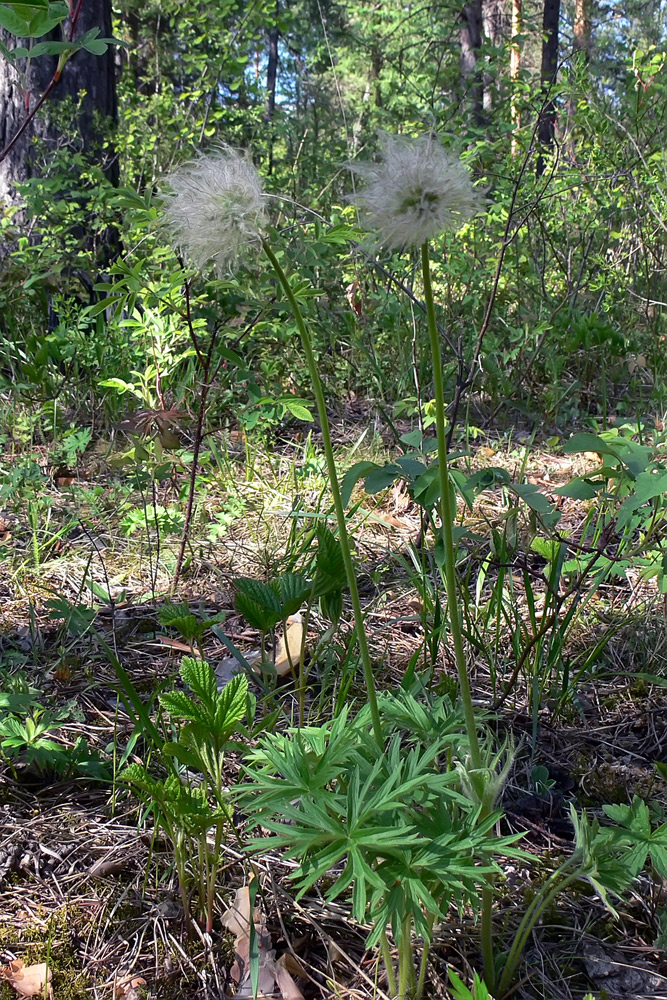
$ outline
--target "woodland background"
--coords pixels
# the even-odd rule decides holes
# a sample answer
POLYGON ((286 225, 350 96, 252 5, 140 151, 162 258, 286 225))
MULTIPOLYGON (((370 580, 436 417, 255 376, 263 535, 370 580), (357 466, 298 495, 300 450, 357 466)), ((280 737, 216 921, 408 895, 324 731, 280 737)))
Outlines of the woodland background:
MULTIPOLYGON (((394 738, 428 755, 452 721, 456 694, 434 500, 433 383, 417 255, 371 248, 348 199, 354 185, 347 163, 377 155, 379 130, 416 136, 432 129, 470 171, 483 205, 471 223, 432 242, 430 253, 443 355, 450 455, 458 496, 456 531, 459 606, 475 703, 501 749, 490 774, 508 760, 496 828, 507 838, 521 830, 531 865, 506 854, 492 903, 496 932, 503 948, 540 892, 550 904, 523 942, 528 957, 503 997, 649 996, 664 988, 667 906, 664 896, 666 788, 667 410, 667 9, 663 0, 617 4, 588 0, 478 0, 474 3, 306 0, 145 0, 0 3, 0 980, 0 997, 13 996, 11 962, 48 963, 57 998, 217 997, 251 988, 232 971, 241 946, 225 930, 224 907, 250 883, 244 812, 211 812, 197 840, 188 810, 164 838, 152 809, 183 720, 170 712, 205 656, 223 688, 241 663, 255 713, 234 719, 247 751, 231 750, 215 794, 235 788, 258 740, 305 720, 315 734, 363 717, 364 697, 313 392, 291 315, 272 272, 251 261, 217 280, 188 271, 160 226, 160 186, 173 167, 221 143, 247 150, 273 200, 270 234, 311 331, 334 439, 376 679, 394 738), (617 873, 633 852, 613 849, 608 899, 595 881, 560 900, 547 894, 554 868, 619 815, 650 844, 624 884, 617 873), (283 591, 303 577, 310 595, 305 620, 289 621, 283 591), (146 772, 142 812, 122 782, 127 763, 146 772), (209 895, 200 891, 213 830, 217 854, 209 895), (179 679, 181 654, 195 658, 179 679)), ((386 997, 391 991, 346 894, 327 900, 328 874, 298 904, 283 851, 254 862, 266 919, 264 947, 294 957, 301 991, 283 997, 386 997)), ((473 904, 441 922, 429 958, 407 924, 406 951, 424 956, 428 996, 485 1000, 473 904)), ((456 736, 427 780, 438 781, 465 740, 456 736)), ((344 768, 325 791, 332 798, 345 785, 344 768)), ((181 768, 176 785, 200 788, 181 768)))

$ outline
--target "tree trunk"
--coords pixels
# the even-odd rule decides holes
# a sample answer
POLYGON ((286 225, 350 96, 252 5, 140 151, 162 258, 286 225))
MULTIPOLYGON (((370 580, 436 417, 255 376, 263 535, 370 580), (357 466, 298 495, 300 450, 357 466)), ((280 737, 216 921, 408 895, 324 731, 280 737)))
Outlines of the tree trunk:
MULTIPOLYGON (((556 112, 556 106, 552 95, 557 79, 559 39, 560 0, 544 0, 543 15, 543 40, 540 78, 544 103, 538 125, 538 139, 544 152, 552 150, 554 143, 556 112)), ((538 158, 537 172, 540 176, 545 170, 545 159, 542 152, 538 158)))
MULTIPOLYGON (((114 123, 117 113, 113 48, 109 47, 104 55, 94 55, 84 50, 76 52, 65 65, 61 78, 26 130, 0 164, 0 203, 15 204, 19 199, 16 186, 41 172, 33 141, 36 136, 44 144, 46 156, 63 144, 63 134, 50 113, 54 103, 68 97, 73 100, 77 112, 71 124, 76 133, 74 149, 102 167, 111 182, 117 184, 119 173, 117 158, 104 149, 104 127, 100 128, 100 120, 114 123)), ((27 76, 27 93, 22 91, 20 77, 8 61, 0 57, 0 149, 4 149, 15 136, 30 110, 34 107, 52 80, 58 61, 58 55, 44 55, 31 60, 27 76)), ((76 26, 76 38, 95 26, 100 28, 100 37, 108 37, 112 34, 111 15, 111 0, 95 0, 81 4, 76 26)), ((0 40, 10 48, 17 46, 17 38, 0 28, 0 40)), ((62 33, 59 27, 44 39, 62 41, 62 33)), ((70 23, 68 18, 63 27, 69 38, 70 23)))
POLYGON ((586 62, 590 61, 591 52, 592 30, 591 5, 591 0, 575 0, 573 44, 575 53, 579 52, 583 53, 586 62))
POLYGON ((264 119, 270 127, 270 134, 268 140, 268 158, 267 171, 270 176, 273 172, 273 168, 275 133, 273 127, 273 120, 275 112, 275 107, 278 61, 278 49, 280 34, 278 21, 279 9, 277 1, 274 10, 275 21, 268 33, 267 62, 267 88, 266 105, 264 119))
POLYGON ((267 93, 265 119, 268 123, 273 120, 275 109, 276 88, 278 60, 278 45, 280 34, 277 22, 271 29, 268 35, 267 74, 267 93))
POLYGON ((517 93, 521 63, 521 44, 519 37, 522 32, 522 0, 511 0, 511 36, 510 59, 511 113, 512 132, 511 145, 512 157, 518 154, 518 142, 516 134, 521 125, 517 93))
POLYGON ((482 69, 480 62, 480 52, 482 41, 482 0, 474 0, 463 7, 461 17, 462 21, 460 33, 461 65, 461 75, 464 94, 470 95, 471 110, 473 121, 476 125, 483 125, 485 120, 483 104, 484 91, 482 69))
MULTIPOLYGON (((482 0, 482 25, 484 38, 495 48, 502 46, 505 40, 507 29, 507 21, 505 7, 505 0, 482 0)), ((483 76, 483 107, 487 121, 493 108, 493 85, 497 83, 497 66, 492 66, 491 69, 485 69, 483 76)))
POLYGON ((563 144, 570 162, 576 163, 576 145, 574 128, 577 104, 576 91, 581 87, 591 55, 591 0, 575 0, 573 31, 573 63, 570 73, 572 89, 567 101, 565 117, 565 126, 563 130, 563 144))

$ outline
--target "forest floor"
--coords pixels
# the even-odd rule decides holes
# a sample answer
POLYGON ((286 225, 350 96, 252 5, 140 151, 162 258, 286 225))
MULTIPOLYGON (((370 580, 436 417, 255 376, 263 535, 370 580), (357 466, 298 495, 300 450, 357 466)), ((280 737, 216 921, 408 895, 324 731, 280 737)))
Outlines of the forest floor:
MULTIPOLYGON (((212 934, 186 933, 167 841, 151 836, 151 821, 112 777, 121 754, 133 760, 136 721, 125 710, 110 649, 147 702, 177 678, 180 659, 189 647, 159 620, 169 592, 180 523, 172 513, 187 477, 183 469, 155 489, 118 471, 103 444, 90 449, 74 469, 53 463, 45 448, 3 457, 0 502, 0 693, 23 694, 30 712, 44 706, 53 725, 43 736, 71 755, 78 742, 79 766, 60 773, 49 765, 49 748, 31 764, 23 753, 0 755, 0 965, 48 963, 55 1000, 220 997, 233 994, 234 937, 216 921, 212 934), (144 505, 153 510, 154 523, 145 524, 144 505)), ((523 846, 536 860, 531 868, 517 861, 504 864, 507 889, 496 910, 497 931, 508 939, 536 885, 574 846, 569 803, 601 817, 601 805, 643 797, 657 818, 667 813, 667 783, 655 762, 667 765, 667 639, 663 598, 647 583, 625 577, 595 593, 568 636, 561 658, 572 665, 589 664, 561 700, 558 675, 544 685, 544 696, 531 713, 529 671, 521 671, 506 698, 500 698, 515 666, 510 634, 496 642, 493 663, 471 647, 470 666, 474 697, 485 708, 499 704, 491 724, 512 740, 517 751, 502 802, 502 832, 525 831, 523 846)), ((203 620, 224 612, 224 633, 247 655, 259 641, 234 608, 231 580, 239 575, 271 579, 298 538, 299 512, 326 509, 321 460, 308 442, 289 443, 268 459, 240 448, 230 461, 235 477, 207 483, 197 505, 189 560, 177 595, 203 620)), ((579 886, 551 907, 532 936, 515 996, 553 1000, 572 997, 667 997, 667 898, 661 884, 644 875, 618 905, 614 920, 591 889, 579 886)), ((291 970, 304 997, 388 998, 374 954, 363 949, 367 929, 351 920, 344 900, 329 904, 317 890, 296 902, 288 878, 293 865, 276 853, 255 859, 260 901, 274 950, 291 970)), ((420 511, 400 485, 360 505, 354 520, 356 556, 378 684, 392 690, 400 685, 412 656, 423 646, 426 599, 407 556, 421 535, 420 511)), ((447 997, 447 967, 455 968, 466 981, 481 964, 471 914, 454 915, 437 930, 429 965, 428 997, 447 997)), ((520 470, 547 491, 573 475, 573 458, 516 441, 473 445, 473 462, 520 470)), ((248 878, 251 867, 236 839, 224 843, 217 918, 248 878)), ((317 665, 310 675, 309 708, 313 719, 329 705, 336 677, 317 665)), ((202 638, 204 656, 223 676, 229 671, 228 650, 210 629, 202 638)), ((472 516, 479 531, 500 520, 501 503, 492 493, 472 516)), ((447 644, 438 655, 433 684, 457 675, 447 644)), ((518 608, 526 608, 524 559, 512 571, 518 608)), ((574 526, 586 516, 581 501, 563 500, 562 515, 574 526)), ((276 694, 285 706, 294 704, 293 680, 281 679, 276 694)), ((326 624, 312 614, 306 649, 326 624)), ((473 596, 480 572, 472 553, 468 585, 473 596)), ((0 1000, 16 996, 8 982, 0 983, 0 1000)), ((233 784, 240 764, 230 757, 228 781, 233 784)))

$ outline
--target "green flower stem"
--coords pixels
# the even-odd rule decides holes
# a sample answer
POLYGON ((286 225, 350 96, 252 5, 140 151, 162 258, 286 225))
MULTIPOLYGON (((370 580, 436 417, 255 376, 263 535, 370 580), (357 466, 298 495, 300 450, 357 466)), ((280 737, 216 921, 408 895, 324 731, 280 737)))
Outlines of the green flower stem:
POLYGON ((380 940, 380 947, 387 976, 389 992, 392 996, 396 994, 396 981, 393 968, 391 950, 386 933, 383 931, 380 940))
POLYGON ((430 939, 435 921, 435 914, 429 914, 427 918, 429 927, 429 937, 424 938, 423 948, 417 984, 415 992, 415 1000, 422 1000, 424 990, 426 974, 427 973, 431 939, 430 939))
POLYGON ((384 740, 378 705, 375 682, 366 635, 362 610, 346 524, 345 513, 340 492, 324 396, 309 331, 283 267, 267 242, 263 240, 263 247, 286 295, 300 334, 315 397, 321 428, 333 502, 339 531, 339 541, 344 562, 353 609, 357 635, 375 738, 380 748, 384 745, 384 740))
POLYGON ((471 764, 474 769, 481 768, 482 762, 477 733, 477 727, 466 662, 460 618, 454 551, 453 528, 454 513, 452 505, 447 455, 447 444, 445 422, 445 408, 440 341, 437 327, 430 272, 428 244, 424 243, 421 247, 422 268, 425 300, 432 358, 441 499, 441 513, 444 556, 445 584, 448 612, 458 674, 460 695, 470 749, 471 764))
POLYGON ((579 866, 568 875, 564 874, 572 865, 572 858, 552 874, 537 894, 524 914, 509 951, 505 959, 498 985, 497 993, 501 998, 509 989, 529 936, 542 913, 561 892, 565 888, 580 877, 581 871, 579 866))
POLYGON ((495 996, 496 990, 496 969, 493 927, 493 914, 494 892, 493 883, 483 888, 481 899, 480 942, 482 957, 482 965, 484 972, 484 980, 490 992, 495 996))
POLYGON ((413 956, 411 943, 412 920, 410 914, 403 919, 401 924, 400 939, 398 943, 399 957, 399 967, 398 1000, 406 1000, 411 981, 414 977, 414 973, 413 956))

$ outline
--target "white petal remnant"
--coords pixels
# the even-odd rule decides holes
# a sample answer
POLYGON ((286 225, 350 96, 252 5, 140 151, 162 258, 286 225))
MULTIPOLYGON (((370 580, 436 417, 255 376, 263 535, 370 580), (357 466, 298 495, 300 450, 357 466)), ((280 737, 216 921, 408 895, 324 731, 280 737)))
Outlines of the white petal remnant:
POLYGON ((351 162, 348 167, 366 181, 366 186, 348 200, 361 209, 363 220, 377 235, 379 244, 392 249, 421 245, 446 230, 457 231, 479 208, 479 199, 473 187, 466 167, 455 157, 446 152, 436 135, 429 133, 416 138, 380 133, 382 156, 378 163, 351 162))
POLYGON ((220 276, 250 245, 259 243, 266 219, 265 212, 266 198, 259 175, 248 157, 227 146, 222 146, 212 153, 200 156, 178 168, 164 179, 165 190, 161 192, 164 209, 164 222, 170 231, 174 245, 181 251, 192 266, 202 270, 211 261, 220 276))

